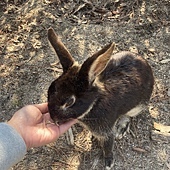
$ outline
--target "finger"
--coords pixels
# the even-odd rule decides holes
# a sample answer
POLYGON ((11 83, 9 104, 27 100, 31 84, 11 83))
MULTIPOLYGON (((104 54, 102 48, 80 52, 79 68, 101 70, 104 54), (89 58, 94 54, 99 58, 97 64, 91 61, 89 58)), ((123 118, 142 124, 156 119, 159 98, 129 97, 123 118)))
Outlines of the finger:
POLYGON ((50 123, 49 125, 48 123, 47 129, 48 127, 48 131, 49 129, 51 133, 50 134, 50 142, 56 141, 62 134, 68 130, 71 126, 77 122, 77 120, 73 119, 75 120, 72 120, 59 126, 55 125, 50 123))
POLYGON ((63 124, 62 124, 58 127, 59 129, 59 136, 66 132, 69 128, 77 122, 77 121, 78 120, 75 119, 71 120, 63 124))
POLYGON ((43 118, 46 120, 51 120, 50 114, 49 113, 45 113, 44 115, 43 113, 43 118))
POLYGON ((42 103, 40 104, 35 104, 34 106, 38 108, 41 112, 43 114, 47 113, 48 111, 48 103, 42 103))
POLYGON ((55 124, 53 120, 51 118, 49 113, 45 113, 44 115, 43 113, 43 118, 46 123, 47 124, 51 124, 49 123, 54 124, 55 124))

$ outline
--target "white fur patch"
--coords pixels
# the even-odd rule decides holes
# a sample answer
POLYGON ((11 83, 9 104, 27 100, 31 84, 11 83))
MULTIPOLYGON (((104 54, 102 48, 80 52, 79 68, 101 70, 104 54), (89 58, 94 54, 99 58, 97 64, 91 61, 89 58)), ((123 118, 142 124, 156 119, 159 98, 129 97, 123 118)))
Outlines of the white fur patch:
POLYGON ((126 113, 126 115, 131 116, 129 117, 134 117, 138 115, 145 107, 144 105, 139 105, 135 107, 126 113))
POLYGON ((93 107, 96 101, 97 100, 93 101, 89 107, 82 115, 77 118, 80 119, 81 119, 85 117, 90 111, 93 107))

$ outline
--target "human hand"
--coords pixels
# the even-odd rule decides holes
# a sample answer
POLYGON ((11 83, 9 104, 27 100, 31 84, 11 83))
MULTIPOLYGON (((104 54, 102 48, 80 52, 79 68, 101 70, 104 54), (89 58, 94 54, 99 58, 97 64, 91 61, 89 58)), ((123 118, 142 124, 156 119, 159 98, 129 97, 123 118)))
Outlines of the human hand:
POLYGON ((10 125, 18 131, 24 140, 28 150, 32 147, 36 147, 44 145, 55 141, 75 123, 76 123, 76 120, 71 120, 67 122, 60 125, 56 125, 51 119, 49 114, 48 111, 47 103, 43 103, 41 104, 29 105, 22 108, 16 112, 13 116, 8 122, 9 126, 10 125))

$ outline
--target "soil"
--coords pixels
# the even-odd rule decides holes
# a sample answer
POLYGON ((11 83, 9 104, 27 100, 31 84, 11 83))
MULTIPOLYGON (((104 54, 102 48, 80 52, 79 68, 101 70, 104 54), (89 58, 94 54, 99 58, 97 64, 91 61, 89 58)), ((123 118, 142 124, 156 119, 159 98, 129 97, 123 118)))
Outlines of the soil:
MULTIPOLYGON (((138 53, 147 59, 153 70, 155 81, 154 90, 148 108, 140 115, 132 119, 130 130, 122 140, 115 141, 113 152, 114 152, 114 170, 170 170, 170 133, 167 129, 170 125, 170 0, 153 0, 147 1, 143 0, 93 0, 62 0, 51 1, 45 0, 2 0, 0 3, 0 122, 9 120, 14 113, 20 108, 28 104, 47 102, 47 90, 52 81, 61 74, 61 67, 56 56, 47 39, 47 28, 53 27, 76 60, 81 63, 106 44, 110 42, 115 42, 116 46, 114 53, 124 50, 127 50, 138 53), (166 128, 156 127, 155 123, 166 128)), ((30 149, 22 161, 10 169, 17 170, 35 170, 39 169, 48 170, 102 170, 104 162, 103 155, 100 147, 96 140, 93 140, 91 133, 78 125, 74 125, 72 129, 74 136, 74 145, 70 145, 65 134, 54 143, 42 147, 30 149)))

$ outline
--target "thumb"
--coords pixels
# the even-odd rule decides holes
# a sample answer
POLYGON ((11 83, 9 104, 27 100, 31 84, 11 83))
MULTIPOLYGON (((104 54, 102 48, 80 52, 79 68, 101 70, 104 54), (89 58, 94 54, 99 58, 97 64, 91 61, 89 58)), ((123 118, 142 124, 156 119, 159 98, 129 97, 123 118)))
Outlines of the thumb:
POLYGON ((56 125, 48 126, 48 130, 49 129, 51 133, 51 137, 52 139, 50 140, 55 141, 57 139, 68 130, 71 126, 77 122, 77 121, 78 120, 75 119, 71 120, 58 126, 56 125))
POLYGON ((66 132, 69 128, 77 122, 77 120, 75 119, 73 119, 69 121, 63 124, 62 124, 58 127, 59 129, 59 136, 66 132))

